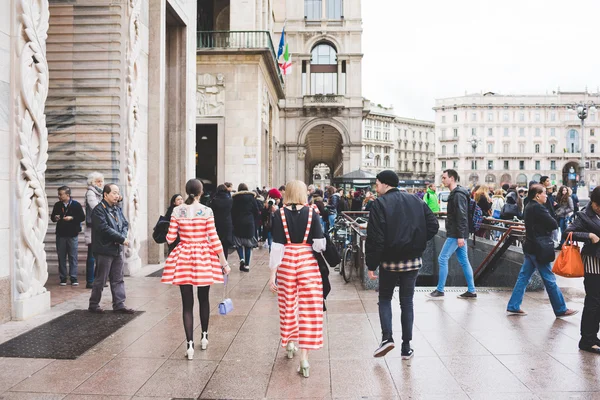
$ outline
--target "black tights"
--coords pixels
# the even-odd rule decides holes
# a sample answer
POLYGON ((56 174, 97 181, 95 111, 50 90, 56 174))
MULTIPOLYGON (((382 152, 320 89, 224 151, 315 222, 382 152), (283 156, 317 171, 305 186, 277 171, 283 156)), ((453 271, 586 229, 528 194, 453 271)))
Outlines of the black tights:
MULTIPOLYGON (((193 341, 193 328, 194 324, 193 319, 193 310, 194 304, 193 285, 180 285, 180 290, 182 298, 183 312, 183 321, 186 337, 186 341, 193 341)), ((197 288, 198 299, 199 303, 199 312, 202 332, 207 332, 208 330, 210 309, 209 298, 209 294, 210 286, 202 286, 197 288)))

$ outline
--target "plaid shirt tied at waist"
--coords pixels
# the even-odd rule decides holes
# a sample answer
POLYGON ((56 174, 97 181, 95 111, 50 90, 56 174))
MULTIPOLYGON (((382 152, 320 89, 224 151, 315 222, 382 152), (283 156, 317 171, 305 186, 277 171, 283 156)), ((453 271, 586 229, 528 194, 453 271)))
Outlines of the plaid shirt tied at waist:
POLYGON ((382 262, 381 267, 389 271, 394 272, 406 272, 420 269, 422 265, 422 259, 423 258, 419 257, 414 259, 396 262, 382 262))

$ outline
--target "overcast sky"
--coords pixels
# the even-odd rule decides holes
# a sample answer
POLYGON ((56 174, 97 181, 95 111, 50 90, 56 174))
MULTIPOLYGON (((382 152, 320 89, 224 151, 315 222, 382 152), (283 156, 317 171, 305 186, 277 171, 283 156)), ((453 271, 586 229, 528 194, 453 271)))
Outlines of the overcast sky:
POLYGON ((433 120, 434 99, 464 95, 468 93, 492 91, 504 94, 521 94, 550 93, 559 87, 563 91, 583 91, 587 85, 589 91, 597 92, 600 79, 600 0, 580 0, 575 2, 554 0, 362 0, 363 24, 363 97, 386 106, 393 104, 396 114, 405 117, 433 120))

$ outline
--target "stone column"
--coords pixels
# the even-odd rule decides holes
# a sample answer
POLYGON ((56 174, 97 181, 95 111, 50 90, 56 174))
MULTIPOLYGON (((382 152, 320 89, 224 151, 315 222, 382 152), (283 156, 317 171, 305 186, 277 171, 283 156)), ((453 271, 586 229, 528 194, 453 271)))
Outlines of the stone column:
POLYGON ((306 71, 306 95, 311 95, 311 63, 310 65, 311 58, 309 58, 307 62, 306 71))
POLYGON ((11 191, 11 212, 10 228, 12 240, 8 259, 12 267, 12 318, 22 320, 46 311, 50 309, 50 294, 44 287, 48 277, 44 240, 48 226, 48 202, 45 190, 45 175, 48 153, 48 132, 46 127, 45 106, 49 82, 48 65, 46 57, 46 42, 49 17, 48 0, 15 0, 16 10, 11 53, 12 76, 15 84, 11 85, 12 113, 11 127, 13 140, 11 191))

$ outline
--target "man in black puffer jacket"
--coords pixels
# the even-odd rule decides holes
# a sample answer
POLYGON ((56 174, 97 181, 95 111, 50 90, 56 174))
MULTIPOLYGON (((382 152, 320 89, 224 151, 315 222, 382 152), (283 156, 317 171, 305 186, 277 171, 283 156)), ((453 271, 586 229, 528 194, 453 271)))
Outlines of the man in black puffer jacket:
POLYGON ((379 172, 376 183, 379 197, 373 203, 370 211, 365 248, 366 262, 370 279, 375 279, 374 271, 379 267, 379 310, 382 333, 382 343, 373 355, 380 358, 395 347, 392 335, 392 316, 391 301, 395 287, 399 285, 399 295, 401 308, 402 340, 401 356, 404 360, 412 357, 413 351, 410 347, 414 315, 413 310, 413 298, 417 275, 422 262, 421 258, 428 241, 434 237, 439 228, 438 221, 427 204, 417 197, 398 190, 399 179, 396 173, 390 170, 379 172))

